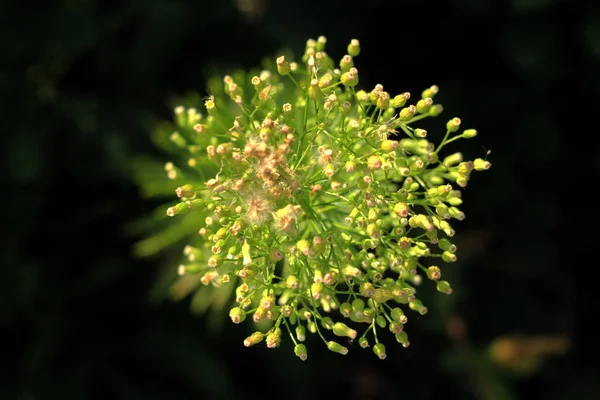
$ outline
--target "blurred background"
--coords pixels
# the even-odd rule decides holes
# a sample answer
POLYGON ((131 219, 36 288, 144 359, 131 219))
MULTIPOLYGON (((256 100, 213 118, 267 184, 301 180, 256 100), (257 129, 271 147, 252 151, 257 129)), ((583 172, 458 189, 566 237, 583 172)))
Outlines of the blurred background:
POLYGON ((575 180, 599 172, 597 149, 585 147, 585 135, 592 127, 575 128, 577 119, 592 113, 592 102, 600 93, 600 5, 556 0, 456 0, 452 2, 320 0, 289 2, 270 0, 178 1, 150 0, 58 0, 30 6, 14 1, 4 2, 0 16, 1 163, 2 275, 0 282, 0 319, 2 339, 0 399, 262 399, 266 398, 425 399, 600 399, 596 335, 592 331, 594 297, 587 294, 585 282, 595 280, 594 265, 584 247, 595 211, 583 208, 594 192, 575 180), (456 289, 451 297, 429 294, 430 314, 410 322, 411 347, 388 344, 388 358, 383 361, 354 344, 346 358, 332 353, 315 340, 304 363, 295 358, 289 343, 274 351, 261 346, 247 349, 241 344, 249 329, 198 312, 188 298, 175 302, 160 294, 166 267, 173 268, 184 242, 148 257, 136 257, 135 246, 149 232, 131 228, 133 221, 144 221, 161 202, 143 198, 132 174, 132 160, 148 156, 164 162, 167 158, 152 144, 151 133, 161 121, 171 119, 172 100, 191 91, 205 97, 207 78, 259 65, 262 59, 286 48, 300 54, 307 38, 328 37, 328 53, 339 60, 351 38, 360 39, 362 51, 356 62, 365 90, 381 82, 390 93, 418 92, 435 83, 441 88, 436 100, 445 105, 444 115, 432 122, 442 129, 446 120, 459 115, 466 127, 478 128, 479 137, 461 143, 469 160, 491 151, 492 170, 475 176, 465 193, 466 220, 456 225, 459 260, 446 275, 456 289))

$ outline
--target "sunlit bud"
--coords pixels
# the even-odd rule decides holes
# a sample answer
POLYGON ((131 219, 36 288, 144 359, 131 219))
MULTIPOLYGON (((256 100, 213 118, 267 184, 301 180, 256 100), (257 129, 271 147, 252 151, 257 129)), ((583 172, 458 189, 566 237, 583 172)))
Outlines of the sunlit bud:
POLYGON ((300 325, 298 325, 295 329, 295 331, 296 337, 298 341, 303 342, 306 338, 306 331, 304 326, 300 325))
POLYGON ((456 261, 457 260, 457 256, 454 254, 448 251, 444 251, 442 254, 442 259, 444 262, 451 263, 456 261))
POLYGON ((353 57, 354 57, 358 56, 360 52, 360 45, 359 40, 356 39, 352 39, 350 43, 347 47, 347 53, 353 57))
POLYGON ((259 343, 264 339, 265 335, 261 332, 256 331, 244 340, 244 346, 249 347, 259 343))
POLYGON ((401 94, 394 97, 391 103, 392 107, 397 108, 403 107, 408 99, 410 99, 410 93, 406 92, 401 94))
POLYGON ((427 114, 431 108, 433 104, 433 100, 431 98, 427 97, 418 101, 416 105, 417 112, 421 114, 427 114))
POLYGON ((460 127, 461 121, 460 119, 455 117, 447 122, 446 126, 448 131, 451 132, 456 132, 460 127))
POLYGON ((344 317, 348 318, 350 315, 352 311, 352 307, 350 303, 346 302, 345 302, 340 305, 340 312, 344 317))
POLYGON ((177 215, 181 214, 187 211, 189 208, 186 203, 182 202, 181 202, 172 207, 169 207, 166 212, 167 215, 171 217, 177 215))
POLYGON ((277 70, 280 75, 284 75, 284 76, 289 74, 291 69, 290 66, 289 62, 285 61, 285 56, 281 56, 277 58, 276 62, 277 66, 277 70))
POLYGON ((346 72, 347 71, 354 66, 354 62, 353 61, 352 56, 348 55, 343 56, 341 60, 340 61, 340 68, 342 72, 346 72))
POLYGON ((294 351, 295 355, 303 361, 307 359, 307 350, 305 345, 303 344, 296 344, 294 348, 294 351))
POLYGON ((434 117, 440 115, 443 111, 444 109, 442 105, 440 104, 435 104, 430 108, 429 113, 429 115, 434 117))
POLYGON ((373 347, 373 351, 376 356, 380 359, 382 359, 382 360, 386 358, 386 351, 385 347, 383 343, 376 343, 373 347))
POLYGON ((447 294, 451 294, 452 293, 452 289, 449 282, 444 280, 437 282, 436 288, 439 292, 447 294))
POLYGON ((478 158, 474 160, 474 169, 477 171, 481 171, 489 169, 491 167, 491 163, 487 161, 480 158, 478 158))
POLYGON ((377 96, 376 105, 377 107, 384 110, 388 108, 390 103, 390 97, 388 92, 383 91, 381 92, 380 92, 378 98, 377 96))
POLYGON ((409 306, 411 310, 415 311, 422 315, 426 314, 428 310, 422 303, 419 299, 413 299, 415 300, 409 302, 409 306))
POLYGON ((409 106, 401 109, 400 113, 399 114, 399 119, 402 121, 407 121, 411 119, 415 114, 417 110, 415 106, 411 105, 409 106))
POLYGON ((330 351, 338 353, 342 355, 346 355, 348 353, 348 349, 345 347, 338 343, 333 341, 328 341, 327 346, 330 351))
POLYGON ((477 136, 477 130, 473 129, 466 129, 462 134, 463 137, 469 139, 469 138, 473 138, 477 136))
POLYGON ((463 161, 463 157, 462 153, 458 152, 456 153, 451 154, 453 155, 448 156, 443 160, 443 164, 448 167, 451 167, 460 163, 463 161))
POLYGON ((427 270, 427 277, 432 280, 437 280, 441 279, 441 271, 439 267, 435 266, 429 266, 427 270))
POLYGON ((359 81, 358 72, 357 68, 352 67, 354 68, 350 68, 347 72, 342 73, 340 80, 344 86, 353 87, 357 85, 359 81))
POLYGON ((233 323, 238 324, 244 321, 246 317, 246 313, 239 307, 235 307, 230 310, 229 315, 233 323))
POLYGON ((395 335, 396 340, 405 348, 409 346, 410 344, 407 333, 404 331, 400 333, 395 335))
POLYGON ((432 86, 426 89, 422 92, 422 97, 423 99, 428 98, 433 98, 439 91, 439 90, 438 86, 434 85, 432 85, 432 86))

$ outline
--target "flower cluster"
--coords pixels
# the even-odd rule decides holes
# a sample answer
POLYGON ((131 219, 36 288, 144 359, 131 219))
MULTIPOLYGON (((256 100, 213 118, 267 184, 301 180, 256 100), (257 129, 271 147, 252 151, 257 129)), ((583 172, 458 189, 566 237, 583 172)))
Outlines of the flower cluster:
POLYGON ((184 181, 175 191, 179 201, 165 211, 172 218, 189 212, 201 213, 203 221, 192 241, 184 249, 185 262, 179 266, 179 275, 197 274, 204 285, 236 293, 229 315, 236 325, 250 318, 258 329, 242 342, 248 347, 264 341, 268 348, 275 348, 288 336, 295 345, 295 353, 301 360, 307 359, 306 332, 318 335, 330 351, 346 355, 345 340, 356 340, 362 348, 371 347, 377 358, 386 358, 386 349, 376 333, 381 329, 389 330, 404 348, 410 344, 405 328, 409 313, 427 314, 427 308, 417 296, 417 288, 426 277, 441 293, 451 294, 451 284, 443 279, 442 264, 457 261, 452 222, 466 217, 458 207, 463 203, 460 188, 466 187, 473 172, 490 169, 488 160, 464 161, 460 152, 441 158, 440 149, 459 139, 476 137, 476 129, 463 130, 460 118, 447 120, 445 134, 437 146, 428 140, 428 131, 413 126, 419 120, 441 114, 442 106, 433 101, 439 87, 429 86, 418 97, 409 93, 389 94, 380 83, 370 90, 358 90, 359 72, 354 63, 361 50, 359 40, 351 40, 346 53, 337 64, 325 51, 326 39, 308 40, 304 53, 297 63, 282 56, 255 75, 241 72, 225 77, 204 104, 205 111, 181 107, 175 108, 176 131, 169 137, 175 146, 188 153, 186 178, 182 178, 183 171, 170 162, 164 167, 170 179, 184 181))

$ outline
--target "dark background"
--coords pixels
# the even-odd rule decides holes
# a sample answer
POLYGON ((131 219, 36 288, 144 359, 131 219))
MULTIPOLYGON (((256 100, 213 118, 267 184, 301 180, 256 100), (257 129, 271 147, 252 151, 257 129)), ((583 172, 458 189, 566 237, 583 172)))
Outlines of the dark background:
POLYGON ((596 333, 589 327, 594 318, 594 297, 586 295, 584 282, 597 280, 597 262, 586 242, 593 234, 595 180, 584 178, 598 172, 597 150, 587 142, 595 128, 585 120, 596 113, 592 103, 600 93, 600 6, 572 1, 543 0, 369 1, 195 1, 126 0, 121 2, 68 0, 31 5, 16 1, 4 2, 0 16, 1 161, 2 274, 0 280, 0 321, 3 337, 0 358, 0 399, 194 399, 316 398, 513 399, 533 397, 543 399, 600 399, 596 333), (124 225, 149 213, 159 202, 141 198, 131 177, 130 160, 139 155, 163 156, 151 143, 149 134, 158 121, 171 118, 170 98, 193 89, 205 96, 205 81, 215 73, 224 74, 236 67, 253 67, 286 45, 299 55, 307 38, 328 37, 328 53, 339 60, 350 38, 360 38, 363 51, 357 61, 363 89, 382 82, 390 93, 419 92, 433 83, 441 87, 438 99, 446 109, 437 126, 456 115, 481 135, 462 145, 468 158, 484 156, 489 148, 492 169, 475 177, 465 193, 467 219, 457 225, 460 261, 451 275, 456 290, 451 300, 431 295, 430 315, 410 322, 411 347, 404 349, 388 341, 388 359, 381 361, 354 345, 346 358, 329 352, 317 341, 309 342, 309 360, 300 363, 287 343, 274 352, 263 347, 244 349, 245 328, 228 323, 210 330, 204 318, 189 311, 189 301, 157 301, 150 295, 164 263, 182 248, 178 245, 159 256, 140 259, 132 255, 132 245, 143 236, 127 234, 124 225), (526 374, 515 367, 526 363, 519 354, 508 367, 489 355, 490 346, 502 336, 531 339, 560 338, 571 343, 565 353, 539 358, 539 366, 526 374))

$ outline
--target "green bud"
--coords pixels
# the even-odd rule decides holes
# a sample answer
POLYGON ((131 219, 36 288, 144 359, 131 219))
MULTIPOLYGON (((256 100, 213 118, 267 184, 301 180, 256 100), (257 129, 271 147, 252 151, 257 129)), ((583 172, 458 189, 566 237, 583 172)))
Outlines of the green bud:
POLYGON ((409 302, 409 307, 410 309, 419 313, 422 315, 426 314, 428 310, 422 303, 419 299, 412 300, 414 301, 409 302))
POLYGON ((364 310, 365 304, 363 300, 359 298, 357 298, 353 300, 352 305, 352 310, 355 312, 361 312, 364 310))
POLYGON ((487 161, 480 158, 478 158, 474 160, 474 169, 477 171, 481 171, 489 169, 491 167, 491 163, 487 161))
POLYGON ((354 68, 350 68, 347 72, 345 72, 341 75, 340 80, 344 86, 351 87, 353 87, 357 85, 359 81, 358 72, 357 68, 352 67, 354 68))
POLYGON ((435 104, 430 108, 429 113, 429 115, 435 117, 439 115, 443 112, 443 106, 440 104, 435 104))
POLYGON ((179 132, 175 131, 170 135, 170 139, 176 146, 180 148, 184 148, 187 144, 186 140, 184 138, 179 132))
POLYGON ((477 136, 477 130, 473 129, 466 129, 462 134, 463 137, 469 139, 469 138, 473 138, 477 136))
POLYGON ((333 332, 336 336, 343 337, 348 337, 352 339, 355 339, 357 335, 357 331, 349 327, 345 324, 340 322, 338 322, 333 325, 333 332))
POLYGON ((239 307, 235 307, 230 310, 229 315, 233 323, 238 324, 244 321, 246 317, 246 313, 239 307))
POLYGON ((446 127, 449 132, 456 132, 460 127, 461 121, 460 119, 455 117, 447 122, 446 127))
POLYGON ((431 280, 439 280, 441 277, 441 271, 439 267, 435 266, 429 266, 427 270, 427 277, 431 280))
POLYGON ((395 321, 401 321, 404 316, 404 312, 400 308, 396 307, 392 309, 391 314, 391 318, 395 321))
POLYGON ((319 86, 319 83, 317 79, 312 79, 310 85, 308 89, 308 95, 310 99, 317 100, 321 99, 323 96, 323 94, 319 86))
POLYGON ((402 121, 407 121, 411 119, 415 114, 417 110, 415 106, 413 104, 409 106, 401 109, 400 113, 399 114, 399 119, 402 121))
POLYGON ((348 55, 343 56, 339 64, 342 72, 346 72, 355 65, 353 61, 352 56, 348 55))
POLYGON ((457 256, 454 254, 448 251, 444 251, 442 254, 442 258, 444 262, 451 263, 455 262, 457 260, 457 256))
POLYGON ((338 353, 342 355, 346 355, 348 353, 348 349, 345 347, 338 343, 333 341, 328 341, 327 346, 330 351, 338 353))
POLYGON ((452 289, 449 282, 444 280, 437 282, 436 288, 439 292, 447 294, 451 294, 452 293, 452 289))
POLYGON ((376 343, 373 347, 373 351, 374 353, 378 358, 382 360, 386 358, 386 351, 385 347, 383 343, 376 343))
POLYGON ((352 311, 352 307, 349 302, 345 302, 340 305, 339 310, 343 317, 344 316, 346 318, 350 317, 352 311))
POLYGON ((306 331, 304 327, 305 326, 299 325, 295 328, 296 337, 298 341, 303 342, 306 338, 306 331))
POLYGON ((405 348, 409 346, 410 342, 409 342, 407 333, 404 331, 400 333, 395 335, 396 340, 405 348))
POLYGON ((244 346, 249 347, 259 343, 264 339, 265 335, 261 332, 257 332, 259 331, 253 333, 248 337, 244 340, 244 346))
POLYGON ((421 114, 427 114, 431 108, 433 104, 433 100, 431 98, 427 97, 427 98, 422 99, 417 102, 416 107, 417 112, 421 114))
POLYGON ((404 106, 406 102, 410 97, 410 93, 406 92, 401 94, 394 97, 391 103, 392 107, 399 108, 404 106))
POLYGON ((294 351, 295 355, 303 361, 307 359, 307 350, 305 345, 303 344, 296 344, 294 348, 294 351))
POLYGON ((350 43, 347 47, 347 53, 353 57, 354 57, 358 56, 360 52, 360 44, 358 40, 356 39, 352 39, 350 43))
POLYGON ((277 58, 276 62, 277 66, 277 70, 280 75, 288 75, 290 72, 290 63, 285 60, 285 56, 281 56, 277 58))
POLYGON ((184 202, 180 202, 174 206, 167 209, 166 214, 171 217, 177 215, 179 215, 185 213, 189 209, 188 205, 184 202))
POLYGON ((387 326, 387 322, 384 316, 382 315, 378 315, 375 320, 375 321, 379 327, 384 328, 387 326))
POLYGON ((439 90, 438 86, 434 85, 432 85, 432 86, 426 89, 422 92, 422 97, 423 99, 428 98, 433 98, 439 91, 439 90))
POLYGON ((369 347, 368 339, 364 338, 366 337, 361 337, 359 340, 359 346, 360 344, 361 348, 365 348, 369 347))

